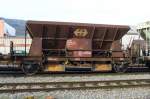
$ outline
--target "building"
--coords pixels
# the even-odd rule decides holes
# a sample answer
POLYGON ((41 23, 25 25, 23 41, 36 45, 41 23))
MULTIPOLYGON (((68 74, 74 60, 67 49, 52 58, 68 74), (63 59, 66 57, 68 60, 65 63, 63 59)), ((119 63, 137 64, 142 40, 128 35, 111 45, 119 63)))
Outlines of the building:
POLYGON ((4 21, 4 20, 0 18, 0 53, 2 54, 6 54, 10 53, 10 42, 12 41, 14 44, 14 50, 17 51, 25 51, 25 48, 27 52, 29 51, 32 40, 31 38, 27 37, 26 42, 26 46, 25 43, 25 38, 23 37, 19 37, 15 36, 15 34, 16 30, 11 26, 4 21))
POLYGON ((4 22, 1 18, 0 21, 0 37, 4 37, 4 22))
POLYGON ((150 21, 146 21, 148 22, 144 22, 137 25, 137 30, 145 41, 146 41, 146 48, 149 49, 150 49, 150 21))
POLYGON ((3 19, 0 18, 0 37, 9 36, 16 36, 16 29, 10 25, 6 23, 3 19))
POLYGON ((14 50, 17 51, 25 51, 25 48, 28 54, 30 47, 32 40, 32 39, 28 37, 26 40, 26 46, 25 43, 25 38, 23 37, 4 37, 2 38, 1 36, 0 41, 0 53, 5 54, 11 53, 10 52, 10 42, 12 41, 14 44, 14 50))
POLYGON ((144 22, 137 25, 137 30, 140 34, 146 41, 150 40, 150 21, 146 21, 148 22, 144 22))
POLYGON ((127 32, 128 33, 123 36, 121 42, 122 40, 122 43, 123 49, 130 48, 132 44, 133 41, 136 40, 143 40, 143 39, 140 35, 140 34, 137 30, 136 26, 130 26, 130 30, 127 32))

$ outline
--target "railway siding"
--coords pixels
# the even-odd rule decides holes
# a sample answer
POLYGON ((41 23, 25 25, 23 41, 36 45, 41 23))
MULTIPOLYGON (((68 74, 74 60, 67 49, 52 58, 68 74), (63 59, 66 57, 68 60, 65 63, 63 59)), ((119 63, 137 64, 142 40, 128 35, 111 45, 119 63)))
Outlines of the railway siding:
POLYGON ((87 74, 49 74, 37 75, 29 76, 17 75, 19 76, 13 75, 1 75, 0 78, 0 99, 24 99, 24 97, 29 96, 33 96, 38 99, 41 99, 41 97, 50 96, 52 96, 57 99, 117 99, 146 99, 150 99, 150 74, 148 73, 135 73, 117 74, 109 73, 111 74, 101 73, 103 74, 97 73, 91 74, 85 73, 87 74), (119 82, 115 82, 116 80, 121 81, 119 82), (134 81, 137 80, 139 81, 134 81))
POLYGON ((91 74, 85 73, 87 74, 48 74, 38 75, 28 76, 18 75, 20 76, 14 75, 1 75, 0 78, 0 83, 34 83, 35 81, 40 82, 46 82, 44 81, 51 82, 63 82, 80 81, 99 81, 116 80, 122 80, 139 79, 150 79, 150 73, 136 73, 120 74, 112 74, 114 73, 106 74, 102 73, 104 74, 97 73, 91 74))
POLYGON ((77 90, 90 89, 103 89, 108 88, 106 89, 119 88, 123 88, 140 87, 150 87, 150 79, 134 79, 132 80, 117 80, 101 81, 80 81, 76 82, 78 81, 66 82, 42 82, 26 83, 0 83, 0 91, 1 93, 12 92, 28 92, 32 91, 30 92, 39 91, 46 91, 63 90, 75 90, 79 89, 77 90))

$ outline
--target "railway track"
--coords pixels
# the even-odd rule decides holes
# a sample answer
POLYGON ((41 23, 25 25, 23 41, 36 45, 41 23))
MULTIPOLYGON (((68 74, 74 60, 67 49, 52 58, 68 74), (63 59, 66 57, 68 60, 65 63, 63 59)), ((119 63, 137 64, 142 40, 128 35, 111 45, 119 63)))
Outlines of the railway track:
MULTIPOLYGON (((82 72, 76 72, 78 71, 74 72, 39 72, 36 74, 35 75, 51 74, 56 74, 54 75, 58 74, 59 76, 59 74, 64 75, 72 74, 73 76, 73 74, 77 75, 80 74, 78 75, 85 74, 99 74, 97 73, 102 74, 109 74, 107 75, 111 74, 112 76, 112 74, 117 75, 127 74, 136 73, 150 73, 150 71, 147 67, 143 68, 137 68, 139 67, 135 68, 128 68, 128 69, 125 73, 121 73, 109 72, 95 72, 97 71, 91 72, 84 71, 82 72)), ((20 76, 25 75, 21 70, 17 70, 13 69, 14 70, 9 69, 11 70, 7 69, 2 69, 4 70, 0 70, 0 74, 2 74, 0 76, 3 75, 1 76, 5 75, 9 75, 20 76)))
POLYGON ((75 90, 92 89, 102 89, 109 88, 107 89, 114 88, 122 88, 139 87, 150 87, 150 79, 134 79, 132 80, 117 80, 101 81, 86 81, 70 82, 42 82, 26 83, 0 83, 0 93, 6 93, 23 92, 29 92, 42 91, 46 91, 63 90, 75 90))

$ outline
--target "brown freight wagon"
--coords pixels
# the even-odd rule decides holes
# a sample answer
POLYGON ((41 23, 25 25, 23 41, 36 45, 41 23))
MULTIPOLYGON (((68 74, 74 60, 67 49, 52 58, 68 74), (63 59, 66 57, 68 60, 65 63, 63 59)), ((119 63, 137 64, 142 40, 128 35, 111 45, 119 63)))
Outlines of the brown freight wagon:
MULTIPOLYGON (((75 23, 63 22, 59 22, 37 21, 27 21, 25 35, 26 33, 25 40, 27 36, 28 33, 32 39, 32 43, 28 55, 26 52, 25 56, 19 58, 18 57, 20 66, 25 73, 27 74, 31 74, 35 73, 39 70, 46 71, 53 71, 57 72, 62 71, 111 71, 114 66, 119 66, 117 65, 113 65, 115 64, 123 61, 125 65, 126 62, 124 62, 126 60, 124 56, 121 51, 113 51, 112 47, 111 47, 113 42, 116 41, 120 40, 124 34, 126 34, 129 29, 130 29, 129 26, 121 25, 113 25, 95 24, 75 23), (114 57, 113 53, 116 53, 114 57)), ((25 49, 26 51, 26 47, 25 45, 25 49)), ((15 59, 17 59, 16 56, 15 59)))

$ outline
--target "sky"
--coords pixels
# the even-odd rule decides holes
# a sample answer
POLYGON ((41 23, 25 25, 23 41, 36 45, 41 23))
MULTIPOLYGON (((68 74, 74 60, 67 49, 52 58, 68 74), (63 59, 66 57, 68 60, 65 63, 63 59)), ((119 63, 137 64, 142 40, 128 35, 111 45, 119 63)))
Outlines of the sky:
POLYGON ((15 19, 34 20, 58 21, 69 22, 93 23, 102 24, 116 24, 123 25, 121 24, 130 25, 135 25, 142 22, 149 21, 150 21, 150 0, 0 0, 0 17, 15 19))

